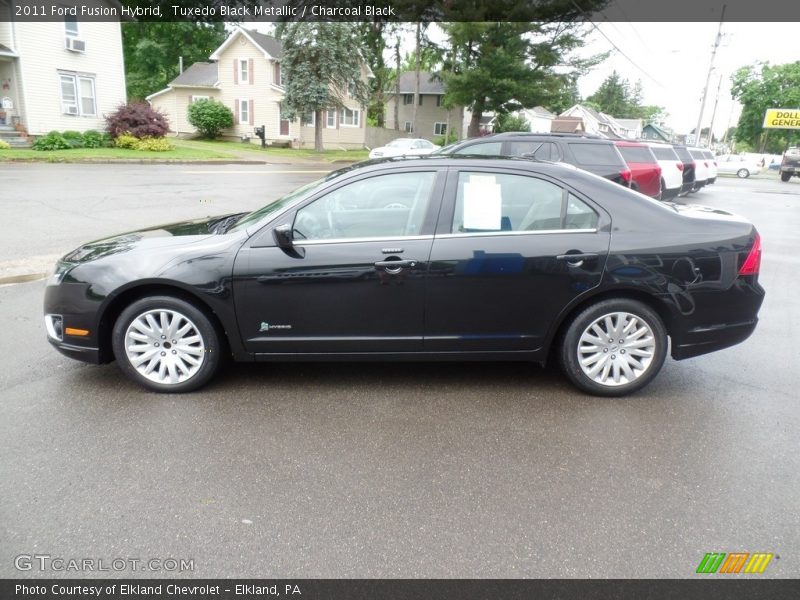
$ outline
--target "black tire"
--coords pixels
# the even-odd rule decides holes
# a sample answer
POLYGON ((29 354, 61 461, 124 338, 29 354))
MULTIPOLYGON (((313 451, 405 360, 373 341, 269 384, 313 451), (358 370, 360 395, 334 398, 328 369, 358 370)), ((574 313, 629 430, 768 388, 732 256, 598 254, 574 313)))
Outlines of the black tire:
POLYGON ((781 177, 781 181, 783 182, 787 182, 789 181, 791 177, 791 173, 783 173, 783 171, 780 175, 781 177))
MULTIPOLYGON (((577 388, 592 395, 608 397, 624 396, 642 388, 653 380, 662 367, 666 356, 668 340, 665 328, 659 316, 645 304, 631 299, 608 299, 588 307, 575 316, 564 332, 558 351, 560 364, 564 373, 577 388), (585 334, 599 336, 588 329, 598 321, 616 313, 618 324, 630 323, 633 328, 645 329, 644 333, 619 345, 619 339, 608 345, 608 339, 603 340, 603 353, 599 352, 601 345, 591 346, 587 341, 583 353, 591 352, 600 358, 592 364, 604 366, 596 376, 602 379, 606 363, 611 365, 605 378, 618 379, 607 383, 601 383, 586 373, 580 363, 581 337, 585 334), (623 362, 633 376, 630 380, 622 372, 623 362), (635 361, 644 367, 640 369, 630 367, 631 361, 635 361), (638 357, 651 346, 650 357, 638 357), (626 315, 625 320, 620 315, 626 315)), ((600 324, 599 329, 604 332, 608 329, 600 324)), ((613 315, 610 322, 615 323, 613 315)), ((631 330, 628 334, 635 335, 631 330)))
POLYGON ((747 178, 751 175, 750 174, 749 170, 745 168, 742 168, 737 171, 737 176, 740 178, 747 178))
POLYGON ((116 320, 112 333, 112 346, 119 367, 132 380, 151 391, 173 393, 183 393, 193 391, 203 386, 214 376, 221 362, 222 350, 221 336, 207 315, 191 303, 172 296, 154 296, 138 300, 125 309, 116 320), (175 323, 174 340, 166 339, 161 333, 169 333, 155 327, 151 327, 152 334, 146 334, 141 327, 151 317, 160 328, 164 314, 168 325, 175 323), (126 339, 140 349, 138 357, 143 359, 137 369, 126 347, 126 339), (157 365, 173 382, 152 379, 160 377, 153 365, 157 365), (141 367, 153 369, 149 376, 140 371, 141 367), (137 326, 132 325, 136 320, 137 326))

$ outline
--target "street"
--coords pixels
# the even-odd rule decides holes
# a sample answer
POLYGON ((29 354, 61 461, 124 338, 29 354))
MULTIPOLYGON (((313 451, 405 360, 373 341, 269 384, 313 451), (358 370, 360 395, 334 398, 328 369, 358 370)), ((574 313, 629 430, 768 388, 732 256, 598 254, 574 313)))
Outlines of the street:
MULTIPOLYGON (((62 357, 46 342, 41 310, 44 281, 0 287, 1 350, 5 363, 0 373, 0 577, 107 576, 96 572, 18 571, 14 565, 16 556, 41 554, 68 559, 193 559, 192 572, 122 571, 115 576, 441 578, 573 577, 582 578, 690 578, 706 552, 769 552, 776 555, 762 577, 800 577, 800 419, 796 391, 800 366, 794 340, 800 333, 800 281, 797 277, 800 218, 800 179, 781 184, 777 177, 725 179, 683 200, 743 214, 757 225, 764 245, 760 281, 767 293, 755 334, 740 346, 680 362, 668 358, 660 376, 640 394, 620 399, 595 398, 579 394, 556 369, 513 363, 232 365, 203 391, 182 396, 145 393, 121 374, 116 365, 90 366, 62 357)), ((84 241, 149 224, 250 209, 323 174, 325 166, 232 166, 2 165, 0 261, 63 253, 84 241)))

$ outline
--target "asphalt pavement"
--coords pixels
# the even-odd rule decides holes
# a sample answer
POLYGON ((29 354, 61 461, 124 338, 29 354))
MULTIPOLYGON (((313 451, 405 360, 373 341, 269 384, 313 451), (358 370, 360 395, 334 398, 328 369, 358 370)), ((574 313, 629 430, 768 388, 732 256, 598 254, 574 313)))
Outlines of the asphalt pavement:
MULTIPOLYGON (((635 396, 619 399, 592 398, 575 391, 557 371, 518 363, 466 364, 306 364, 234 365, 203 391, 187 395, 146 394, 123 377, 115 365, 88 366, 64 358, 48 346, 41 318, 42 281, 0 287, 0 354, 5 362, 0 374, 0 577, 86 576, 315 577, 691 577, 706 552, 770 552, 776 555, 762 577, 800 577, 800 410, 796 391, 800 366, 794 340, 800 332, 800 286, 797 251, 800 226, 800 181, 723 179, 687 200, 744 214, 760 228, 764 249, 760 280, 768 292, 756 333, 740 346, 681 362, 669 359, 655 382, 635 396), (65 572, 15 569, 15 556, 37 554, 68 559, 192 559, 192 571, 65 572)), ((197 199, 207 197, 218 213, 258 206, 266 195, 278 193, 318 175, 310 173, 250 173, 242 166, 195 173, 188 168, 37 165, 19 176, 1 203, 7 220, 1 250, 21 259, 34 248, 36 255, 66 251, 83 240, 147 224, 209 214, 197 199), (65 191, 63 203, 51 196, 59 188, 65 191)), ((4 185, 10 168, 0 165, 4 185)))

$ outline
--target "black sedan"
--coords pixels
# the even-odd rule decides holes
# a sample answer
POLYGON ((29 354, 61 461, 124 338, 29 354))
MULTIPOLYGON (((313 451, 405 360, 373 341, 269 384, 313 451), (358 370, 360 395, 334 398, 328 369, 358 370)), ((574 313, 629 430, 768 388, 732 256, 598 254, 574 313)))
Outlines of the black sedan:
POLYGON ((337 171, 251 213, 162 226, 89 243, 62 257, 46 289, 44 309, 48 340, 67 356, 94 363, 116 362, 134 380, 151 390, 173 392, 193 391, 210 380, 225 357, 241 361, 326 360, 557 360, 572 383, 585 392, 610 397, 641 389, 658 374, 668 351, 678 361, 743 342, 754 330, 764 292, 758 281, 761 241, 753 225, 725 211, 660 203, 568 165, 515 159, 432 157, 378 160, 337 171))

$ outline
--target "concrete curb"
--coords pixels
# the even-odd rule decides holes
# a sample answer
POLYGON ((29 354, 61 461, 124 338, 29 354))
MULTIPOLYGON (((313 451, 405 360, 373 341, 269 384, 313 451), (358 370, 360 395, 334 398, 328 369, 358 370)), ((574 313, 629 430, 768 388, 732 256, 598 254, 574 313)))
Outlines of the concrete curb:
POLYGON ((0 262, 0 285, 4 285, 22 283, 43 279, 49 276, 53 271, 56 262, 61 255, 44 255, 29 258, 0 262))

